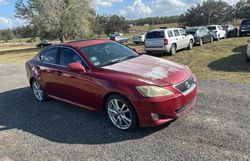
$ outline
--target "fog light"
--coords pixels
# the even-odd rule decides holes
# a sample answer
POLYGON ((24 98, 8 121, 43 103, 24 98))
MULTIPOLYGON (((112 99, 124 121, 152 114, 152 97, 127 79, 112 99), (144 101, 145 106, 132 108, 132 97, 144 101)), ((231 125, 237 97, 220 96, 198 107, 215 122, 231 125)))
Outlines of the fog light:
POLYGON ((159 115, 154 113, 151 113, 151 116, 154 121, 159 120, 159 115))

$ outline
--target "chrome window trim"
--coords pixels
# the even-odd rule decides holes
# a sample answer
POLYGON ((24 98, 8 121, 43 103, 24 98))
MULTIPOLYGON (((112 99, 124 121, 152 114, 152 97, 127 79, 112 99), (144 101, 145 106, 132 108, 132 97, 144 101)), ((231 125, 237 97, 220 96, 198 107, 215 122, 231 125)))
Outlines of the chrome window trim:
MULTIPOLYGON (((74 49, 70 47, 64 46, 54 46, 50 47, 44 51, 43 50, 39 56, 40 61, 43 63, 56 66, 62 67, 66 67, 67 69, 67 66, 55 63, 56 64, 53 63, 43 62, 40 57, 44 52, 51 49, 52 48, 58 48, 58 52, 60 49, 61 48, 65 48, 73 51, 74 52, 80 57, 84 64, 86 64, 87 68, 90 69, 90 67, 89 66, 79 53, 74 49)), ((59 54, 61 53, 60 51, 59 54)), ((60 58, 60 55, 59 56, 60 58)))

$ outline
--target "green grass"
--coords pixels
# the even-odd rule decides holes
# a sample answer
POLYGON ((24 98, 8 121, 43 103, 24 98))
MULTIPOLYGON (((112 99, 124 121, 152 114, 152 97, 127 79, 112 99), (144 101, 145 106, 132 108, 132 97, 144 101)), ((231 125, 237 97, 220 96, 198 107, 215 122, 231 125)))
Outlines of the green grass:
POLYGON ((23 63, 35 56, 35 54, 37 54, 40 49, 39 49, 34 46, 14 46, 10 47, 0 47, 0 63, 23 63))
MULTIPOLYGON (((199 46, 195 47, 191 50, 184 50, 180 51, 174 56, 170 56, 166 54, 155 54, 155 56, 174 61, 189 66, 191 70, 195 73, 200 80, 225 80, 231 82, 250 83, 250 64, 245 62, 246 48, 247 42, 250 38, 248 36, 243 38, 233 38, 222 40, 218 42, 208 43, 200 47, 199 46)), ((40 50, 33 46, 19 46, 15 47, 0 47, 0 63, 23 63, 34 56, 34 55, 40 50)), ((139 49, 143 53, 143 46, 130 43, 128 46, 139 49)))
MULTIPOLYGON (((243 38, 229 38, 218 42, 216 41, 212 43, 208 43, 201 46, 196 46, 191 50, 183 50, 179 51, 176 55, 172 56, 165 54, 153 54, 155 56, 174 61, 189 66, 192 71, 196 74, 199 79, 204 80, 226 80, 230 82, 250 83, 250 63, 246 63, 246 54, 247 42, 250 38, 248 36, 243 38)), ((130 44, 133 48, 137 48, 141 51, 143 51, 143 47, 130 44)))

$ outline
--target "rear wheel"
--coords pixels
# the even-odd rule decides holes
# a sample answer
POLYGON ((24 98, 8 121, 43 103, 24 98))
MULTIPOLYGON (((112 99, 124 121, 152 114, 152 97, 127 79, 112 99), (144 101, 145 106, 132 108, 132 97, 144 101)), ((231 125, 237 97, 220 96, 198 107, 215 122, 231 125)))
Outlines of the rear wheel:
POLYGON ((125 131, 131 131, 137 128, 138 124, 137 116, 135 111, 133 107, 125 98, 120 95, 116 94, 114 94, 107 99, 105 106, 106 112, 112 124, 119 129, 125 131))
POLYGON ((32 83, 32 87, 33 93, 37 100, 41 102, 48 100, 47 99, 47 98, 44 93, 39 82, 37 80, 33 80, 32 83))
POLYGON ((171 56, 172 55, 175 55, 176 53, 176 45, 174 44, 172 44, 170 51, 171 56))

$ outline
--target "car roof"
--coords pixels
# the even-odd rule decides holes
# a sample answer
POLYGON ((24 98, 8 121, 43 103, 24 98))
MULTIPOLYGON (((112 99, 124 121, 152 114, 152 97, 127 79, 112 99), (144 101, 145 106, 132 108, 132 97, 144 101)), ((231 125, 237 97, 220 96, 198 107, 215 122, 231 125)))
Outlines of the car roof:
POLYGON ((113 42, 112 40, 106 39, 82 39, 84 40, 79 40, 66 42, 61 44, 55 45, 58 46, 69 46, 77 48, 81 48, 83 47, 95 45, 109 42, 113 42))
POLYGON ((148 31, 148 32, 161 31, 169 30, 178 29, 184 29, 182 28, 167 28, 165 29, 156 29, 148 31))

